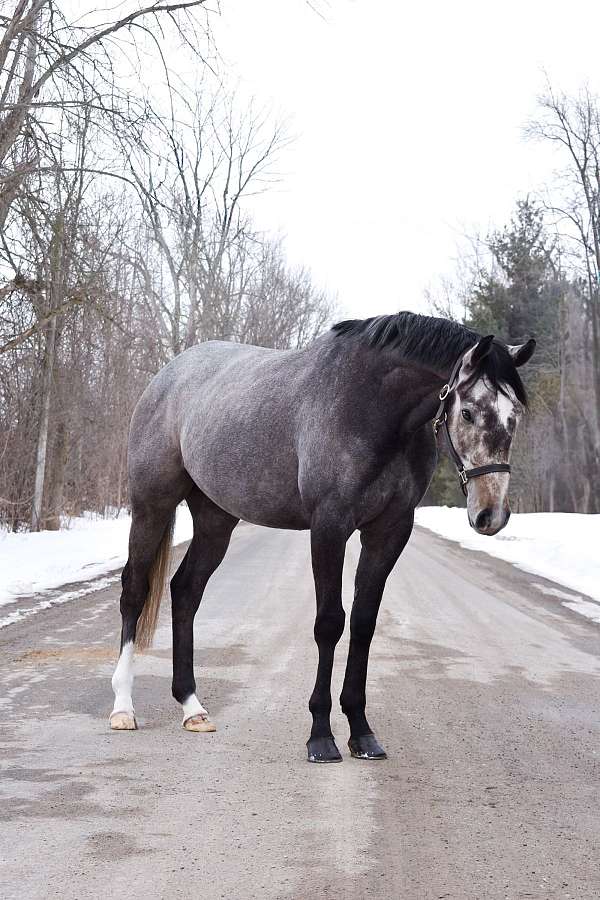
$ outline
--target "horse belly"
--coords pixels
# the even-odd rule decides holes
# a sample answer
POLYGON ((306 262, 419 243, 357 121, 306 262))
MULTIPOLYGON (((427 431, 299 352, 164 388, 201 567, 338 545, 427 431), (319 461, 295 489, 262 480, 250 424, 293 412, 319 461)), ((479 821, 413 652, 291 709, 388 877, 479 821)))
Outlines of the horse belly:
POLYGON ((185 468, 199 488, 217 505, 236 517, 248 522, 269 527, 301 530, 311 526, 305 513, 297 484, 297 465, 291 455, 260 453, 249 457, 235 447, 230 446, 227 451, 216 452, 207 447, 208 452, 184 455, 185 468))
POLYGON ((206 473, 192 474, 193 480, 214 503, 235 517, 253 524, 276 528, 299 530, 309 528, 310 524, 302 509, 300 497, 283 493, 277 494, 247 490, 240 491, 219 483, 218 479, 206 477, 206 473))

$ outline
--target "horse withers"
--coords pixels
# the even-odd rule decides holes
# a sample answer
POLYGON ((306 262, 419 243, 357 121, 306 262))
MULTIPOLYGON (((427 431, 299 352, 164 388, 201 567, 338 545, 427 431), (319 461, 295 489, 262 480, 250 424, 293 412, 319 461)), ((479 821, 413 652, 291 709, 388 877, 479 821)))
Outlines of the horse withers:
POLYGON ((517 369, 534 353, 534 340, 513 347, 448 320, 404 312, 394 315, 341 322, 304 349, 281 351, 218 341, 197 345, 175 358, 156 375, 138 402, 131 421, 128 462, 132 518, 128 560, 122 575, 120 656, 112 681, 116 701, 109 722, 117 730, 136 728, 132 697, 134 645, 143 650, 151 644, 168 565, 176 506, 185 499, 193 519, 193 538, 171 582, 173 645, 173 696, 182 705, 184 729, 201 732, 216 730, 197 695, 193 664, 193 622, 207 582, 224 557, 234 528, 240 520, 275 528, 310 530, 316 605, 314 635, 318 650, 317 680, 308 705, 313 718, 307 756, 311 762, 334 762, 342 760, 330 728, 333 652, 346 624, 341 587, 346 540, 357 529, 362 543, 350 622, 350 646, 340 702, 349 723, 351 756, 380 760, 386 755, 365 717, 368 655, 386 580, 407 542, 413 528, 414 510, 430 483, 438 457, 436 433, 442 429, 466 495, 469 523, 482 534, 495 534, 508 522, 509 455, 517 424, 527 400, 517 369))

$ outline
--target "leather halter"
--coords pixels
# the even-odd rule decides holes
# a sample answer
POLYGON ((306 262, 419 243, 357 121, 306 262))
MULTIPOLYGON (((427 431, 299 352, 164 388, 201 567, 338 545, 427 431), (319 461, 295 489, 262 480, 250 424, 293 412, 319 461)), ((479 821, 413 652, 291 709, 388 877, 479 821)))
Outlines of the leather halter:
POLYGON ((450 394, 455 390, 457 378, 464 358, 462 355, 455 364, 447 383, 443 387, 439 395, 440 403, 433 424, 434 432, 437 438, 440 427, 444 427, 449 451, 457 468, 461 487, 463 494, 467 497, 467 484, 469 479, 492 473, 510 473, 511 465, 503 463, 492 463, 470 469, 466 469, 452 441, 448 427, 447 407, 450 394))

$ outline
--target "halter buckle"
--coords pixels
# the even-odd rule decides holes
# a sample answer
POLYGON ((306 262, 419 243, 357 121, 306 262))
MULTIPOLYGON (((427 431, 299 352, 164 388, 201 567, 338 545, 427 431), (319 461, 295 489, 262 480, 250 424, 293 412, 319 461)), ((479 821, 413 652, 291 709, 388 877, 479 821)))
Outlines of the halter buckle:
POLYGON ((432 422, 433 426, 434 434, 437 435, 440 427, 447 419, 447 415, 445 412, 442 417, 437 418, 432 422))
POLYGON ((450 391, 450 386, 447 382, 443 387, 439 395, 439 397, 440 401, 444 401, 447 397, 450 391))
POLYGON ((466 470, 463 468, 458 471, 458 475, 462 485, 466 486, 468 481, 468 477, 466 473, 466 470))

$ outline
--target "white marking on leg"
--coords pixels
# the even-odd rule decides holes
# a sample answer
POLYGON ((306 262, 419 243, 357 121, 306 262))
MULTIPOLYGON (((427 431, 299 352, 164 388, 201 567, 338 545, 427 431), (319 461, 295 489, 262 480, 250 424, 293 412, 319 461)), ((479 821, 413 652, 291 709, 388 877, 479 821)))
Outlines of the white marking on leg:
POLYGON ((183 713, 183 720, 184 722, 192 716, 201 715, 208 716, 208 712, 199 701, 196 694, 192 694, 182 703, 183 713))
POLYGON ((112 685, 115 696, 115 701, 113 710, 113 714, 117 712, 134 713, 132 696, 133 678, 133 662, 134 646, 133 642, 128 642, 123 647, 114 673, 112 679, 112 685))

